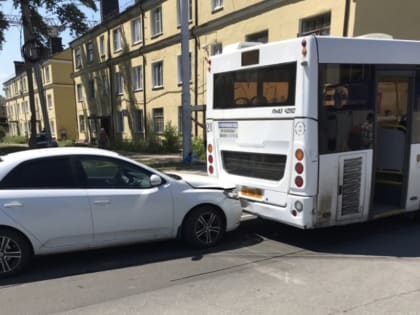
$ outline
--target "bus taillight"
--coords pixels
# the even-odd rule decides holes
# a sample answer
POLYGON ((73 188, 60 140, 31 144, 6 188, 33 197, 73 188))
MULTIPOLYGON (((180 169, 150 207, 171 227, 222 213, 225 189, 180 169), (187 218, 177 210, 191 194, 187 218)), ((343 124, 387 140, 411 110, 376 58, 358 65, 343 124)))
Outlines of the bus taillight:
POLYGON ((295 170, 298 174, 302 174, 304 169, 304 168, 303 164, 299 162, 299 164, 298 162, 295 166, 295 170))
POLYGON ((295 176, 295 180, 294 180, 296 187, 300 188, 303 187, 304 183, 304 157, 304 151, 301 149, 296 149, 295 152, 295 157, 297 161, 297 162, 294 169, 296 173, 295 176))
POLYGON ((304 154, 303 150, 299 149, 298 148, 295 152, 295 156, 298 161, 302 161, 304 157, 304 154))
POLYGON ((208 172, 210 175, 214 174, 214 165, 213 167, 214 158, 212 154, 213 152, 213 146, 212 144, 208 144, 207 147, 207 154, 208 168, 208 172))
POLYGON ((302 177, 300 176, 296 176, 295 179, 295 185, 300 188, 301 187, 302 187, 304 182, 302 177))

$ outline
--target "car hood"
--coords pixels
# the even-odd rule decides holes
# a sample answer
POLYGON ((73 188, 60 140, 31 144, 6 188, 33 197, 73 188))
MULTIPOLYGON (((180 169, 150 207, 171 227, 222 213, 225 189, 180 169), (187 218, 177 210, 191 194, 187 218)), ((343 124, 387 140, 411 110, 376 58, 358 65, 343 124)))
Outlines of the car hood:
POLYGON ((231 183, 221 181, 217 178, 212 177, 205 175, 187 173, 175 172, 171 172, 166 174, 176 179, 185 181, 194 188, 217 189, 234 189, 235 185, 231 183))

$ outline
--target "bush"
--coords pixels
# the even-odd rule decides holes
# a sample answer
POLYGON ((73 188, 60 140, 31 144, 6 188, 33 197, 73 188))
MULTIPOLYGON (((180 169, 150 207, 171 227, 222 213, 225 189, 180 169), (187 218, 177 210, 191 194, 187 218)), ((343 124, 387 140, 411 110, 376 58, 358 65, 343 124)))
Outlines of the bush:
POLYGON ((3 143, 12 144, 27 144, 27 138, 24 136, 5 136, 2 140, 3 143))
POLYGON ((172 153, 178 152, 180 148, 180 141, 177 129, 173 126, 172 126, 171 122, 168 122, 165 127, 163 135, 162 143, 163 149, 165 152, 172 153))
POLYGON ((2 126, 0 126, 0 141, 3 141, 3 139, 6 135, 6 131, 4 127, 2 126))
POLYGON ((193 156, 197 159, 203 161, 207 160, 206 159, 206 150, 204 140, 201 138, 196 137, 196 138, 193 139, 192 146, 193 156))

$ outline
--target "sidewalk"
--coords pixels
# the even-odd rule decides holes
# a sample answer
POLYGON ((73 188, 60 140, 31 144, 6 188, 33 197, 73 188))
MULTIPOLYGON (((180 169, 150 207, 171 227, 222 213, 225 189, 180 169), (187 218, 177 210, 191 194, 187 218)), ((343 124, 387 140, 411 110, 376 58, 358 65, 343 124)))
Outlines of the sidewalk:
POLYGON ((146 154, 135 152, 118 152, 122 155, 144 164, 152 167, 157 169, 161 171, 166 171, 170 170, 183 171, 191 172, 199 174, 207 175, 206 170, 206 165, 205 161, 194 161, 191 163, 183 163, 182 160, 183 159, 182 154, 146 154))

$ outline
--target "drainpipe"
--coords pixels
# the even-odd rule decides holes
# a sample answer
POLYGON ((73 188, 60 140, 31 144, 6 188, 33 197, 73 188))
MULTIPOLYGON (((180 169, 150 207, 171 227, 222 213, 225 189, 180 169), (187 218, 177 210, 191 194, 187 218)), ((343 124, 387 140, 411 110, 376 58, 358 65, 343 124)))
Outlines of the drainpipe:
POLYGON ((350 8, 350 1, 352 0, 345 0, 345 5, 344 18, 343 33, 343 37, 348 37, 349 22, 350 8))
MULTIPOLYGON (((198 61, 199 45, 199 41, 193 30, 192 32, 194 39, 195 46, 194 49, 195 49, 194 56, 194 105, 197 106, 198 104, 198 61)), ((195 5, 194 16, 194 25, 198 27, 198 0, 195 0, 194 7, 195 5)), ((198 115, 197 111, 194 111, 195 124, 194 127, 195 135, 197 138, 198 134, 198 125, 197 123, 198 119, 198 115)))
POLYGON ((115 113, 114 104, 114 82, 113 78, 114 78, 111 59, 111 33, 110 29, 107 25, 106 27, 107 33, 107 48, 108 58, 107 63, 109 74, 109 87, 110 91, 109 96, 111 112, 110 115, 111 115, 110 120, 110 132, 109 136, 111 136, 113 140, 114 138, 115 140, 115 128, 114 117, 115 113))
MULTIPOLYGON (((147 108, 146 87, 146 58, 143 51, 143 53, 141 53, 142 57, 143 67, 142 66, 143 74, 143 112, 144 112, 143 116, 144 136, 145 141, 148 137, 148 133, 147 114, 147 108)), ((142 30, 142 47, 140 47, 140 49, 145 47, 145 39, 144 14, 144 10, 142 5, 140 4, 141 15, 142 27, 141 32, 142 30)))

